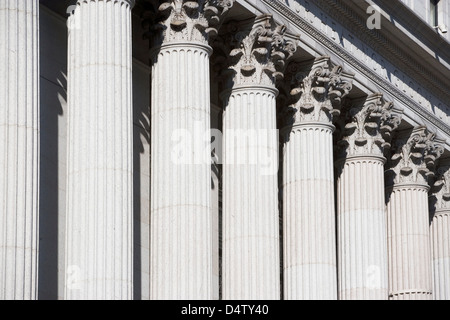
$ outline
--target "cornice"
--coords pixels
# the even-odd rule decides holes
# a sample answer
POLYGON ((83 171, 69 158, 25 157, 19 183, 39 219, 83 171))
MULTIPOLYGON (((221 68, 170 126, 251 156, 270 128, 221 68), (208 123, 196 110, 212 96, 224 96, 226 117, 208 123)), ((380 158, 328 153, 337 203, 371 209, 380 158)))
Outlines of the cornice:
POLYGON ((433 47, 440 55, 445 56, 447 61, 450 61, 450 51, 446 51, 450 46, 450 42, 442 36, 425 21, 420 17, 414 11, 401 1, 372 0, 373 2, 381 7, 385 7, 389 8, 389 13, 394 14, 396 19, 398 21, 403 25, 414 28, 415 34, 421 37, 421 41, 427 42, 427 44, 433 47), (401 12, 401 14, 395 15, 396 12, 401 12))
POLYGON ((376 29, 368 30, 366 26, 366 19, 358 15, 347 5, 348 1, 338 0, 316 0, 314 3, 337 21, 339 21, 344 27, 373 48, 387 57, 390 61, 398 63, 404 67, 402 71, 406 73, 411 72, 414 79, 423 79, 421 84, 431 92, 435 92, 436 96, 440 97, 446 101, 450 100, 450 94, 444 85, 432 73, 409 54, 396 43, 385 36, 381 31, 376 29))
POLYGON ((428 121, 446 134, 450 136, 450 127, 444 122, 417 103, 406 94, 395 87, 395 85, 387 81, 382 77, 371 70, 369 66, 358 60, 354 57, 346 50, 334 42, 319 30, 313 26, 304 19, 294 12, 287 6, 279 1, 271 0, 261 0, 263 3, 282 15, 301 30, 320 43, 335 54, 349 65, 375 83, 384 90, 396 98, 405 105, 422 118, 428 121))

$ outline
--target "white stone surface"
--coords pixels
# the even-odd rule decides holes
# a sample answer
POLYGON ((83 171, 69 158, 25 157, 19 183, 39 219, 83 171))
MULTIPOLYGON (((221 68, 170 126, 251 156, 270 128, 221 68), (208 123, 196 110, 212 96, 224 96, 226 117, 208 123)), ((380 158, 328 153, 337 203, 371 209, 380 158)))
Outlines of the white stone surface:
POLYGON ((284 297, 288 300, 314 300, 318 299, 333 300, 337 299, 336 233, 335 228, 334 190, 332 126, 319 123, 301 125, 293 128, 284 149, 283 179, 284 241, 284 297))
POLYGON ((336 188, 337 200, 338 274, 339 300, 388 300, 388 284, 387 225, 385 209, 385 192, 384 165, 387 159, 382 155, 391 145, 392 131, 396 129, 401 121, 399 110, 395 110, 392 103, 384 101, 382 94, 373 94, 361 99, 355 99, 344 106, 338 124, 341 132, 340 141, 336 141, 337 146, 337 183, 336 188))
POLYGON ((178 44, 168 43, 155 52, 152 75, 151 146, 151 259, 151 299, 212 299, 212 242, 211 197, 211 157, 209 148, 210 140, 209 62, 210 48, 206 45, 186 42, 178 44))
POLYGON ((387 224, 385 210, 384 187, 384 157, 365 156, 347 158, 337 183, 338 266, 339 290, 339 300, 388 300, 387 255, 387 224))
POLYGON ((10 300, 37 299, 38 246, 39 192, 39 29, 39 4, 37 0, 0 1, 0 100, 2 104, 0 111, 0 300, 10 300))
POLYGON ((213 253, 213 246, 217 249, 217 228, 212 225, 217 222, 217 211, 213 212, 211 201, 211 188, 212 176, 211 172, 210 67, 210 57, 212 50, 209 44, 209 35, 217 33, 216 27, 232 5, 234 1, 216 2, 200 2, 168 1, 155 9, 158 13, 158 25, 154 30, 150 30, 152 65, 151 156, 151 228, 150 271, 151 299, 188 299, 193 300, 218 298, 217 272, 217 255, 213 253))
MULTIPOLYGON (((0 42, 0 74, 5 76, 0 78, 0 101, 6 102, 0 112, 0 169, 0 201, 0 209, 4 203, 15 203, 15 210, 0 211, 0 298, 51 299, 58 295, 59 299, 64 299, 64 285, 67 279, 69 286, 76 285, 81 274, 77 268, 66 268, 65 226, 66 210, 66 171, 66 145, 73 149, 76 143, 84 139, 83 143, 90 144, 89 149, 82 150, 84 156, 95 154, 104 146, 117 146, 117 141, 110 134, 107 138, 109 143, 100 143, 91 132, 105 132, 112 129, 121 134, 125 132, 108 122, 107 127, 103 122, 98 120, 96 97, 106 96, 116 86, 115 81, 123 78, 119 76, 112 76, 107 78, 105 87, 92 85, 101 81, 96 76, 101 75, 98 64, 84 65, 77 71, 85 77, 69 83, 76 83, 69 90, 78 94, 87 104, 83 106, 86 131, 77 134, 79 140, 66 137, 66 120, 69 120, 66 105, 67 35, 65 10, 69 1, 40 0, 40 10, 27 11, 5 10, 6 6, 15 7, 23 4, 26 0, 0 0, 0 39, 7 40, 0 42), (23 42, 26 29, 31 30, 39 29, 39 48, 36 50, 37 42, 23 42), (11 228, 11 223, 20 222, 23 217, 33 219, 33 233, 22 232, 27 229, 18 225, 11 228), (23 54, 22 50, 12 51, 6 49, 20 43, 25 45, 19 48, 29 48, 41 52, 36 57, 23 54), (28 96, 34 96, 38 98, 25 106, 33 109, 33 112, 24 112, 25 102, 28 96), (5 162, 13 156, 23 160, 6 167, 5 162), (40 88, 35 92, 34 78, 40 73, 40 88), (2 251, 8 241, 13 241, 15 248, 2 251), (34 166, 30 175, 22 173, 30 163, 34 166), (25 191, 13 195, 15 185, 22 186, 25 191), (17 134, 19 144, 11 144, 12 134, 17 134), (19 245, 14 241, 31 242, 31 247, 19 245), (28 206, 31 195, 37 200, 32 206, 28 206), (39 243, 33 243, 28 236, 36 238, 39 234, 39 243), (13 251, 17 268, 10 263, 13 251), (26 63, 10 63, 12 57, 18 62, 28 59, 26 63), (19 209, 26 206, 25 215, 20 215, 19 209), (4 32, 11 26, 18 32, 4 32), (33 147, 22 147, 32 140, 33 147), (35 142, 41 142, 37 149, 33 149, 35 142), (99 149, 94 150, 94 144, 98 142, 99 149), (21 121, 26 118, 27 123, 24 127, 21 121), (17 237, 8 237, 17 231, 17 237), (40 123, 32 122, 40 117, 40 123), (39 18, 39 27, 34 19, 39 18), (8 26, 5 17, 10 17, 8 26), (6 226, 3 217, 7 217, 6 226), (11 216, 16 220, 8 220, 11 216), (32 175, 39 171, 38 176, 32 175), (40 197, 38 201, 36 194, 40 197), (27 178, 32 177, 32 181, 27 178)), ((239 6, 232 9, 232 29, 225 25, 220 29, 221 35, 230 31, 232 35, 225 40, 232 42, 242 36, 238 29, 243 22, 239 20, 252 14, 273 13, 277 23, 287 23, 288 30, 292 32, 301 32, 303 41, 299 54, 295 56, 295 61, 308 59, 313 56, 331 54, 331 61, 344 65, 346 70, 357 73, 356 89, 351 94, 352 98, 369 95, 374 91, 380 91, 391 95, 389 99, 406 109, 402 128, 406 128, 410 125, 426 124, 429 130, 448 138, 448 133, 443 124, 437 126, 433 113, 445 122, 449 120, 445 97, 439 95, 427 86, 422 77, 414 75, 413 69, 418 67, 431 73, 437 67, 427 59, 419 59, 417 66, 410 64, 411 60, 407 56, 408 68, 393 57, 396 47, 389 47, 390 53, 378 47, 375 51, 365 45, 371 41, 370 36, 361 28, 352 28, 356 12, 346 11, 349 22, 345 23, 338 18, 344 3, 334 4, 327 8, 324 4, 332 2, 328 1, 313 2, 303 0, 281 1, 238 0, 239 6), (306 25, 301 26, 296 19, 285 15, 286 11, 271 10, 271 3, 287 4, 302 18, 307 18, 306 25), (398 91, 386 87, 390 82, 398 91), (409 97, 414 105, 408 103, 409 97), (311 25, 316 29, 308 29, 311 25), (322 31, 319 35, 315 30, 322 31)), ((385 297, 384 291, 386 287, 382 285, 377 289, 378 284, 387 281, 383 268, 387 269, 387 262, 382 263, 382 237, 379 229, 386 220, 379 207, 379 194, 371 189, 381 184, 379 171, 381 166, 382 158, 376 160, 372 157, 355 157, 349 154, 346 158, 344 171, 338 182, 337 189, 330 189, 329 193, 337 192, 337 235, 333 234, 329 237, 337 237, 337 263, 338 286, 337 291, 339 299, 381 299, 385 297), (371 182, 363 181, 370 176, 371 182), (364 175, 359 172, 369 173, 364 175)), ((431 249, 429 258, 421 251, 425 242, 425 201, 422 196, 426 191, 406 191, 400 188, 406 186, 397 181, 394 187, 392 217, 397 220, 388 222, 396 231, 392 232, 398 236, 396 241, 392 236, 389 250, 391 258, 391 288, 397 286, 396 298, 429 298, 429 294, 418 292, 429 290, 420 284, 425 282, 426 274, 431 272, 433 298, 439 300, 449 299, 450 275, 450 268, 448 228, 450 228, 447 207, 442 205, 431 211, 430 230, 431 249), (397 273, 399 279, 393 279, 393 264, 402 272, 397 273), (414 202, 409 205, 410 199, 416 201, 417 195, 421 198, 419 206, 414 202), (425 259, 430 259, 431 268, 425 266, 425 259), (411 222, 411 217, 415 218, 420 216, 420 222, 411 222), (411 206, 420 207, 422 211, 418 214, 416 208, 412 211, 411 206), (412 235, 417 231, 421 235, 412 235), (419 259, 424 264, 416 263, 419 259)), ((133 36, 134 54, 144 64, 133 62, 133 102, 134 110, 133 137, 134 149, 131 153, 134 163, 131 169, 133 173, 132 180, 135 195, 131 198, 127 189, 125 197, 122 192, 118 192, 112 202, 130 198, 134 201, 133 208, 134 222, 131 222, 134 234, 121 243, 125 244, 123 254, 133 253, 134 257, 128 257, 134 262, 134 266, 128 266, 123 270, 133 270, 130 277, 134 287, 134 299, 150 299, 151 276, 150 261, 151 256, 150 239, 150 189, 161 183, 155 180, 150 187, 150 127, 149 123, 150 73, 147 57, 142 54, 149 50, 140 38, 142 32, 140 11, 137 7, 133 15, 133 28, 136 32, 133 36), (132 245, 128 242, 131 237, 132 245)), ((317 200, 322 206, 323 196, 309 196, 311 191, 302 187, 296 172, 305 169, 307 153, 303 155, 302 163, 298 162, 300 150, 299 143, 300 130, 295 125, 282 157, 288 165, 284 172, 279 174, 279 181, 285 176, 284 186, 285 208, 285 223, 285 239, 289 238, 291 242, 288 247, 285 241, 277 240, 277 245, 285 243, 285 277, 289 275, 293 280, 298 274, 294 265, 288 265, 304 253, 318 245, 314 238, 298 231, 313 232, 299 221, 293 221, 302 217, 295 212, 300 207, 307 207, 299 201, 317 200)), ((273 257, 278 258, 271 246, 259 248, 259 243, 249 238, 242 241, 236 241, 239 250, 246 247, 253 250, 246 261, 232 255, 228 261, 234 261, 236 270, 242 274, 242 270, 255 270, 260 267, 247 266, 248 261, 270 261, 262 269, 270 271, 270 276, 259 276, 259 280, 236 277, 227 279, 235 290, 253 290, 266 293, 264 286, 268 284, 274 291, 275 299, 279 299, 279 288, 280 276, 275 276, 273 257), (255 254, 254 247, 265 254, 268 247, 269 257, 262 257, 259 253, 255 254), (242 260, 243 268, 236 264, 237 258, 242 260)), ((119 21, 118 10, 112 10, 113 6, 119 3, 125 4, 125 0, 104 1, 79 0, 80 4, 96 3, 101 6, 109 2, 107 14, 94 17, 95 22, 88 26, 89 32, 84 33, 83 37, 91 39, 78 47, 79 59, 86 61, 92 57, 87 53, 97 46, 103 50, 105 58, 113 52, 119 52, 109 41, 123 30, 120 23, 109 24, 107 28, 108 32, 103 31, 103 36, 98 34, 97 23, 106 22, 104 18, 108 14, 111 18, 110 22, 119 21)), ((210 194, 204 196, 210 198, 210 250, 205 256, 211 257, 210 298, 216 300, 219 296, 219 254, 220 246, 219 241, 220 223, 219 191, 216 187, 220 182, 216 172, 209 166, 211 173, 211 180, 208 186, 210 194)), ((197 32, 205 29, 205 16, 196 12, 186 1, 173 0, 164 2, 173 4, 175 11, 193 14, 187 19, 189 27, 171 34, 173 40, 181 45, 186 42, 195 42, 209 51, 207 44, 214 45, 206 39, 198 39, 205 36, 205 32, 197 32), (191 22, 200 22, 195 27, 191 22)), ((98 229, 93 223, 82 231, 92 234, 84 238, 78 234, 77 242, 71 246, 80 249, 87 248, 86 263, 89 269, 100 268, 99 261, 109 261, 108 267, 121 265, 109 257, 108 247, 100 248, 94 240, 93 230, 99 231, 97 239, 101 238, 104 229, 98 229)), ((192 272, 197 276, 195 268, 181 260, 177 260, 163 254, 168 260, 159 260, 165 268, 167 261, 171 264, 170 273, 167 277, 173 286, 172 295, 177 296, 177 288, 192 284, 195 285, 194 281, 173 277, 181 270, 184 277, 190 277, 192 272), (191 269, 183 270, 187 266, 191 269)), ((255 190, 243 185, 239 181, 234 189, 244 190, 248 196, 244 198, 234 190, 229 191, 229 196, 243 199, 241 207, 248 208, 249 206, 262 207, 259 197, 251 197, 254 193, 272 188, 273 183, 264 176, 263 181, 255 190)), ((300 289, 306 289, 300 294, 314 292, 316 282, 321 284, 322 276, 312 277, 312 273, 304 273, 310 287, 298 286, 295 281, 282 280, 285 291, 284 296, 288 299, 299 293, 300 289)), ((179 61, 164 70, 157 92, 163 87, 170 87, 169 97, 177 102, 187 100, 177 93, 178 87, 172 87, 169 81, 182 81, 176 78, 180 73, 172 71, 179 61)), ((233 116, 236 122, 244 123, 243 119, 252 126, 259 123, 270 126, 260 118, 267 108, 263 102, 263 112, 251 106, 246 106, 244 110, 252 110, 256 112, 245 114, 242 108, 234 108, 238 114, 233 116)), ((172 188, 180 181, 171 177, 168 179, 177 183, 164 185, 167 191, 158 201, 166 201, 165 197, 173 197, 175 188, 189 198, 192 190, 196 191, 199 179, 198 175, 181 187, 172 188)), ((105 198, 94 193, 86 202, 79 201, 72 210, 78 218, 88 217, 86 207, 101 206, 105 198)), ((214 88, 208 98, 219 105, 219 87, 222 87, 220 69, 224 66, 209 62, 210 66, 217 70, 208 78, 214 88)), ((432 42, 429 46, 422 43, 409 47, 434 53, 428 58, 440 60, 443 66, 448 66, 446 56, 438 49, 434 50, 432 42)), ((199 231, 194 223, 201 219, 193 218, 193 224, 183 224, 185 234, 170 235, 175 241, 190 243, 189 236, 199 231)), ((247 220, 242 220, 252 233, 257 226, 263 231, 259 234, 267 234, 271 237, 276 232, 263 229, 273 225, 273 216, 280 216, 276 210, 270 213, 270 223, 250 224, 247 220)), ((397 23, 393 30, 397 37, 403 35, 407 42, 409 38, 422 40, 418 34, 397 23)), ((428 20, 428 2, 413 0, 405 0, 426 20, 428 20)), ((253 171, 238 176, 251 184, 255 184, 260 181, 253 171)), ((440 20, 447 21, 450 2, 441 2, 440 20)), ((411 183, 404 175, 396 175, 404 183, 410 183, 413 188, 421 187, 426 188, 426 184, 411 183)), ((184 105, 188 111, 194 114, 199 110, 189 99, 184 105)), ((172 147, 180 147, 180 140, 173 142, 170 135, 162 140, 172 147)), ((211 109, 211 127, 217 127, 218 113, 211 109)), ((254 77, 246 76, 239 79, 249 85, 258 84, 254 77)), ((184 245, 193 250, 183 257, 199 256, 195 251, 199 247, 195 245, 184 245)), ((271 75, 263 77, 263 82, 273 90, 271 75)), ((187 171, 189 175, 198 171, 183 168, 178 171, 167 170, 171 174, 187 171)), ((104 289, 104 285, 91 282, 91 289, 100 291, 104 289)), ((173 244, 161 247, 161 252, 173 253, 173 244)), ((75 191, 79 194, 87 194, 87 183, 75 191)), ((241 218, 259 219, 259 212, 251 216, 244 213, 241 218)), ((184 92, 190 92, 199 89, 191 95, 197 95, 202 89, 188 87, 184 92)), ((171 241, 165 232, 159 232, 160 238, 165 237, 165 245, 171 241)), ((405 169, 412 168, 415 176, 420 170, 414 166, 403 165, 405 169)), ((108 165, 113 162, 119 158, 108 154, 108 165)), ((84 174, 80 180, 88 181, 93 175, 84 174)), ((441 195, 445 204, 444 194, 431 190, 431 195, 441 195)), ((251 153, 251 149, 238 153, 242 157, 251 153)), ((196 261, 200 268, 199 272, 204 272, 206 266, 196 261)), ((110 111, 114 109, 107 105, 108 117, 114 115, 110 111)), ((97 184, 91 183, 88 190, 97 189, 97 184)), ((195 215, 197 211, 186 209, 187 214, 195 215)), ((259 51, 259 59, 265 60, 265 54, 259 51)), ((70 179, 81 177, 78 170, 70 179)), ((124 86, 120 85, 118 95, 122 95, 124 86)), ((201 136, 198 132, 193 134, 193 140, 201 136)), ((270 154, 268 148, 257 146, 261 151, 265 150, 270 154)), ((314 149, 318 149, 317 144, 307 143, 314 149)), ((119 70, 120 66, 111 66, 110 70, 119 70)), ((320 173, 311 175, 314 179, 323 175, 320 173)), ((198 69, 193 67, 192 71, 197 77, 198 69)), ((320 224, 332 229, 327 223, 318 224, 321 233, 320 224)), ((317 161, 323 163, 324 159, 316 156, 317 161)), ((313 272, 320 272, 319 268, 312 267, 313 272)), ((256 67, 258 76, 261 70, 260 65, 256 67)), ((156 116, 152 121, 156 123, 160 121, 156 116)), ((270 69, 270 63, 261 65, 270 69)), ((123 226, 131 226, 129 222, 124 222, 123 226)), ((224 4, 230 1, 213 1, 224 4)), ((168 145, 160 148, 165 150, 169 150, 168 145)), ((388 22, 383 17, 383 27, 388 22)), ((276 70, 287 75, 286 70, 276 70)), ((264 94, 266 89, 254 94, 264 94)), ((244 141, 246 136, 241 136, 239 141, 244 141)), ((264 216, 269 211, 263 207, 264 216)), ((37 39, 37 32, 30 38, 37 39)), ((119 62, 121 67, 130 65, 119 62)), ((30 221, 25 221, 23 225, 30 225, 30 221)), ((440 35, 448 38, 450 33, 440 35)), ((391 35, 383 34, 389 40, 391 35)), ((68 162, 73 164, 74 156, 68 162)), ((191 82, 194 77, 186 77, 191 82)), ((180 230, 178 226, 171 231, 180 230)), ((93 166, 87 169, 97 170, 93 166)), ((161 179, 162 174, 155 174, 161 179)), ((110 217, 111 210, 105 217, 110 217)), ((260 42, 256 48, 261 49, 260 42)), ((116 117, 119 122, 124 119, 116 117)), ((249 271, 250 277, 255 273, 249 271)), ((190 69, 187 62, 185 68, 190 69)), ((119 102, 120 107, 126 105, 119 102)), ((173 155, 167 151, 168 157, 173 155)), ((202 244, 201 250, 207 246, 202 244)), ((258 171, 261 167, 254 166, 258 171)), ((213 57, 219 54, 215 51, 213 57)), ((162 111, 167 106, 161 106, 162 111)), ((192 287, 185 289, 193 291, 192 287)), ((277 151, 272 147, 271 152, 277 151)), ((194 151, 197 155, 202 152, 194 151)), ((243 227, 237 223, 236 227, 243 227)), ((345 117, 342 113, 339 118, 345 117)), ((174 127, 180 128, 177 123, 174 127)), ((312 182, 307 186, 316 184, 312 182)), ((178 216, 182 219, 186 216, 178 216)))
POLYGON ((224 139, 223 150, 223 245, 222 276, 223 299, 264 300, 278 300, 281 296, 280 288, 279 219, 278 200, 279 140, 277 128, 276 105, 276 98, 278 91, 275 87, 276 80, 283 70, 287 60, 293 55, 297 48, 297 38, 285 34, 285 29, 274 24, 271 15, 258 16, 253 23, 227 27, 231 30, 236 26, 239 31, 234 40, 222 47, 224 55, 230 58, 228 62, 228 75, 226 88, 222 95, 224 107, 223 126, 224 139))
POLYGON ((432 262, 434 278, 433 295, 435 300, 450 300, 450 221, 450 210, 436 212, 433 219, 431 229, 432 253, 432 262))
POLYGON ((69 32, 68 95, 68 152, 66 226, 66 266, 65 299, 131 299, 133 295, 133 151, 132 79, 131 24, 131 11, 134 1, 79 1, 75 10, 68 21, 69 32))
POLYGON ((435 300, 450 300, 450 173, 449 158, 440 162, 440 166, 437 171, 437 176, 431 191, 430 202, 430 213, 431 217, 430 234, 432 256, 433 280, 433 296, 435 300))
POLYGON ((432 268, 430 244, 428 193, 429 189, 428 178, 432 174, 431 169, 434 165, 434 161, 442 155, 443 149, 433 133, 428 132, 427 127, 419 126, 408 132, 400 134, 394 141, 386 172, 387 213, 388 225, 389 299, 394 300, 432 300, 432 268))
POLYGON ((281 112, 285 117, 283 162, 283 189, 284 279, 284 298, 290 300, 306 299, 311 300, 336 300, 337 295, 336 239, 333 146, 333 131, 332 118, 338 113, 337 109, 341 107, 341 99, 347 95, 351 88, 351 83, 340 67, 333 66, 328 57, 319 57, 311 64, 290 65, 291 74, 286 79, 295 87, 286 89, 297 101, 291 106, 285 106, 281 112))
POLYGON ((430 245, 428 222, 428 187, 417 185, 406 185, 404 186, 398 186, 393 189, 387 206, 388 228, 389 268, 389 296, 391 300, 428 300, 432 299, 432 283, 430 245))
POLYGON ((233 89, 228 99, 224 100, 225 108, 223 123, 224 132, 223 193, 223 243, 222 282, 224 300, 275 300, 280 299, 279 229, 277 172, 278 168, 278 140, 276 128, 275 98, 276 90, 272 88, 255 87, 240 87, 233 89))

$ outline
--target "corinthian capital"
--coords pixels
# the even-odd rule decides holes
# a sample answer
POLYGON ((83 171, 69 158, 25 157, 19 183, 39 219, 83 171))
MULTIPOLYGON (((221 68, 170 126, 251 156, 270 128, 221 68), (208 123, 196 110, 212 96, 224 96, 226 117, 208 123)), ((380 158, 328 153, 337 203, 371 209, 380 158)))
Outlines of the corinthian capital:
POLYGON ((401 121, 401 110, 395 109, 393 103, 385 101, 381 93, 377 93, 369 96, 363 101, 348 102, 342 109, 342 115, 339 119, 341 130, 341 139, 338 143, 340 150, 338 156, 343 157, 357 155, 372 155, 383 156, 385 150, 391 147, 392 132, 398 127, 401 121))
POLYGON ((179 0, 147 0, 144 21, 145 27, 149 30, 146 35, 153 40, 152 46, 157 46, 164 43, 179 42, 199 42, 207 45, 211 37, 217 35, 218 29, 224 18, 233 5, 235 0, 199 0, 195 1, 179 0))
POLYGON ((434 175, 434 171, 435 161, 443 154, 444 150, 442 143, 436 139, 436 135, 428 131, 424 125, 414 128, 410 136, 402 137, 397 138, 394 142, 391 150, 391 154, 388 165, 390 169, 386 171, 388 185, 404 183, 412 183, 425 185, 428 184, 429 178, 434 175))
POLYGON ((433 184, 431 190, 430 205, 434 211, 445 210, 450 210, 450 162, 448 158, 445 164, 440 165, 436 171, 436 176, 433 184))
POLYGON ((258 85, 275 86, 277 79, 283 78, 286 61, 293 56, 297 48, 299 37, 290 34, 286 32, 286 27, 282 25, 276 25, 273 20, 271 15, 264 15, 256 18, 251 24, 242 24, 239 26, 233 23, 228 24, 228 33, 223 35, 221 43, 217 43, 224 55, 229 56, 228 63, 228 72, 230 74, 228 87, 233 87, 245 85, 258 85))
POLYGON ((292 66, 291 71, 299 70, 296 73, 291 75, 290 85, 291 85, 290 95, 293 97, 295 102, 287 108, 288 114, 292 115, 292 119, 288 123, 292 124, 306 122, 319 122, 332 123, 333 117, 339 115, 343 99, 348 95, 352 88, 352 80, 354 76, 344 72, 341 66, 336 66, 332 65, 329 57, 324 56, 317 58, 312 64, 299 64, 292 66))

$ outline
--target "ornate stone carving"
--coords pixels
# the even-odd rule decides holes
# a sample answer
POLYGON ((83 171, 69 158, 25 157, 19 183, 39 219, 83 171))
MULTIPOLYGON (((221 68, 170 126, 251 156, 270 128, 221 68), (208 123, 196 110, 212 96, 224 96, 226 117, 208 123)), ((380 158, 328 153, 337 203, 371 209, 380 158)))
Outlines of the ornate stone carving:
POLYGON ((289 67, 290 71, 300 70, 293 75, 290 82, 293 87, 290 93, 295 102, 291 105, 279 111, 284 114, 287 126, 297 123, 306 122, 322 122, 331 124, 333 117, 339 115, 342 102, 344 97, 347 96, 352 88, 352 82, 353 76, 344 72, 341 66, 335 66, 331 64, 330 57, 323 56, 316 59, 310 68, 302 69, 300 65, 294 65, 289 67), (291 120, 287 117, 285 116, 292 116, 291 120))
POLYGON ((395 140, 392 147, 388 165, 390 169, 386 171, 387 186, 403 183, 428 184, 428 179, 434 175, 434 169, 435 161, 443 154, 444 150, 442 143, 436 140, 436 135, 428 131, 425 126, 419 126, 414 129, 409 137, 400 137, 395 140))
POLYGON ((340 126, 342 131, 338 145, 338 157, 343 158, 347 156, 358 155, 376 155, 383 156, 385 150, 391 147, 392 132, 398 127, 401 121, 401 110, 395 109, 393 103, 385 101, 381 93, 376 93, 369 96, 362 102, 350 103, 343 107, 343 116, 340 118, 341 122, 340 126))
POLYGON ((445 209, 450 210, 450 166, 447 161, 447 164, 439 167, 436 171, 436 178, 433 185, 431 189, 430 206, 433 210, 429 211, 443 210, 445 209))
MULTIPOLYGON (((324 46, 329 50, 334 53, 347 64, 378 85, 384 90, 410 108, 424 119, 430 122, 445 133, 450 135, 450 130, 446 123, 440 119, 435 115, 431 113, 390 82, 386 80, 375 72, 368 66, 354 57, 353 55, 330 39, 319 30, 313 26, 307 21, 288 8, 283 2, 279 1, 265 0, 260 0, 265 4, 269 6, 286 17, 301 30, 313 38, 324 46)), ((442 96, 443 91, 439 90, 441 94, 435 93, 439 96, 442 96)))
POLYGON ((148 29, 147 37, 151 38, 151 46, 156 47, 164 43, 179 42, 199 42, 203 44, 208 44, 210 38, 216 36, 224 17, 233 5, 235 0, 199 0, 195 1, 179 0, 162 0, 157 1, 147 1, 144 19, 144 27, 148 29))
POLYGON ((216 43, 217 47, 227 56, 229 56, 226 74, 228 81, 228 88, 239 86, 252 85, 258 85, 275 86, 277 80, 283 78, 286 61, 293 56, 297 48, 299 37, 287 33, 285 25, 276 25, 273 20, 271 15, 263 15, 256 18, 252 24, 238 27, 233 23, 228 24, 228 33, 224 35, 221 42, 216 43))

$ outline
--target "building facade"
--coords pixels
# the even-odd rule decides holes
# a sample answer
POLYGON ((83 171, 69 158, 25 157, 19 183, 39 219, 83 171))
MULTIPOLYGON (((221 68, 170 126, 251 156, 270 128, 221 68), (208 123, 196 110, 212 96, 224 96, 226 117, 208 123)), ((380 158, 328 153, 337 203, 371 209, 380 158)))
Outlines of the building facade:
POLYGON ((329 300, 450 300, 450 35, 450 2, 446 0, 349 0, 204 0, 200 1, 112 0, 0 0, 0 299, 80 299, 329 300))

